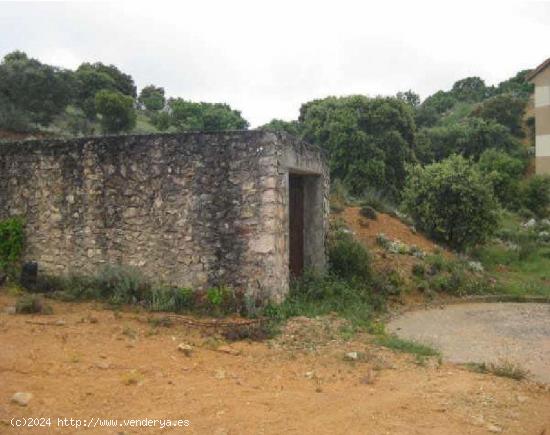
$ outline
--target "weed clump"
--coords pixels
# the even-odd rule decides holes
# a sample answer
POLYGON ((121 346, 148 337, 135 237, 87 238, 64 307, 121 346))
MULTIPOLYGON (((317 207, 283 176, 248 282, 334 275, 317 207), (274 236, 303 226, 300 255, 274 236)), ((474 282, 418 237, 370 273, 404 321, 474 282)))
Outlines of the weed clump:
POLYGON ((329 261, 329 266, 333 274, 343 279, 350 280, 357 279, 368 283, 372 279, 371 257, 366 247, 354 239, 351 234, 341 231, 336 231, 329 240, 329 247, 328 251, 329 261))
POLYGON ((487 373, 495 375, 495 376, 504 377, 516 380, 521 380, 526 379, 529 375, 528 371, 512 361, 506 360, 502 360, 494 363, 470 363, 465 365, 471 370, 480 373, 487 373))
POLYGON ((377 218, 377 213, 375 209, 373 207, 366 205, 367 206, 363 206, 360 210, 361 215, 367 218, 372 220, 376 220, 377 218))
POLYGON ((18 298, 15 308, 17 314, 52 314, 53 310, 50 306, 45 304, 43 300, 39 295, 31 294, 24 294, 18 298))
POLYGON ((439 356, 440 352, 429 346, 408 340, 405 340, 393 335, 380 335, 375 341, 376 344, 396 351, 413 354, 419 357, 439 356))

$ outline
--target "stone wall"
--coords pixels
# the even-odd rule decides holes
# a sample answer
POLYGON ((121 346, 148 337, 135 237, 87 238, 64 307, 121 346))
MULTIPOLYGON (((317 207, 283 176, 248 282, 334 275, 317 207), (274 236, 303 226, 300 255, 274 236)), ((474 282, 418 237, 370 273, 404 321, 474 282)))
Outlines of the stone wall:
POLYGON ((28 141, 0 144, 0 219, 18 214, 26 219, 26 237, 25 260, 38 261, 40 270, 58 274, 71 272, 92 273, 107 263, 136 266, 153 279, 168 284, 202 289, 221 284, 243 289, 250 294, 280 300, 288 288, 288 171, 299 169, 319 174, 323 190, 317 193, 320 208, 315 226, 319 229, 315 243, 322 248, 315 265, 324 266, 324 245, 328 208, 328 179, 326 167, 318 150, 284 135, 254 131, 241 132, 193 133, 169 135, 99 137, 65 140, 28 141))

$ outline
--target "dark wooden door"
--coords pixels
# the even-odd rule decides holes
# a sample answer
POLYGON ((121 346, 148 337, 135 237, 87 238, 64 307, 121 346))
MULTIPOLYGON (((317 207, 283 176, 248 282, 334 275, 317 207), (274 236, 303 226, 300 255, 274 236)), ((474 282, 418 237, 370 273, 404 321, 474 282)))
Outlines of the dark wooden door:
POLYGON ((289 177, 289 265, 291 276, 297 277, 302 275, 304 267, 304 197, 303 178, 299 176, 291 175, 289 177))

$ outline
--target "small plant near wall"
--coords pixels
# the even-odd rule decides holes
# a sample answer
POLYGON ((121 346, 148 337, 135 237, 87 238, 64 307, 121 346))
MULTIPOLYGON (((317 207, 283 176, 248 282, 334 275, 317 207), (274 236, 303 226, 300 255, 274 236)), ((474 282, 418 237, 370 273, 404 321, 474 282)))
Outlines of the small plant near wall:
POLYGON ((23 247, 24 239, 24 222, 21 218, 15 217, 2 220, 0 220, 0 276, 4 274, 14 278, 23 247))

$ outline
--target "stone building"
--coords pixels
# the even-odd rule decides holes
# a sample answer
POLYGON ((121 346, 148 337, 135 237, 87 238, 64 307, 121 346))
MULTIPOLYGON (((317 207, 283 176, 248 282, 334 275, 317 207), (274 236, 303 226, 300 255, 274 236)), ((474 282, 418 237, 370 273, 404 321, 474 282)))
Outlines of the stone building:
POLYGON ((535 86, 535 120, 536 142, 536 174, 550 174, 550 57, 548 59, 531 72, 526 79, 535 86))
POLYGON ((328 223, 328 169, 319 149, 285 134, 257 131, 232 131, 224 132, 99 137, 62 140, 33 140, 0 144, 0 219, 15 216, 24 216, 26 238, 24 261, 37 261, 40 271, 52 274, 93 273, 106 264, 130 265, 140 268, 148 277, 165 284, 202 289, 223 284, 240 290, 253 297, 280 301, 288 290, 290 275, 300 275, 305 268, 321 269, 325 267, 325 241, 328 223))

